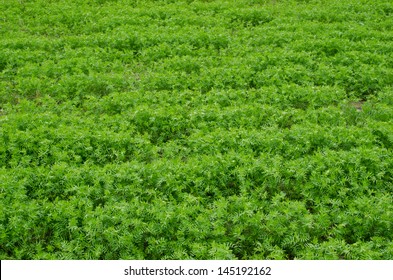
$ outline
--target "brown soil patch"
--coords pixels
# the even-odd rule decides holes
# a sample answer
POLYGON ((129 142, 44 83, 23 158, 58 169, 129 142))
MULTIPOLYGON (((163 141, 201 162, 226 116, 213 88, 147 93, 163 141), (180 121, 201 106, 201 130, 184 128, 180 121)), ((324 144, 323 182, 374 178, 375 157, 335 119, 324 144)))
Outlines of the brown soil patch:
POLYGON ((356 102, 351 102, 350 105, 356 109, 358 111, 362 111, 362 107, 365 102, 366 101, 358 101, 356 102))

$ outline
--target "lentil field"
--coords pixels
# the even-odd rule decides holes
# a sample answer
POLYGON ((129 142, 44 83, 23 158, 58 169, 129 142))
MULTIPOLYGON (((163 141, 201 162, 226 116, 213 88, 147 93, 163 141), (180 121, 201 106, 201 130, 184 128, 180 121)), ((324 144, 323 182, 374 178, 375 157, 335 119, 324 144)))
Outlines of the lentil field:
POLYGON ((393 2, 389 0, 297 0, 182 1, 82 0, 2 0, 0 4, 0 259, 94 259, 247 259, 393 259, 393 2))

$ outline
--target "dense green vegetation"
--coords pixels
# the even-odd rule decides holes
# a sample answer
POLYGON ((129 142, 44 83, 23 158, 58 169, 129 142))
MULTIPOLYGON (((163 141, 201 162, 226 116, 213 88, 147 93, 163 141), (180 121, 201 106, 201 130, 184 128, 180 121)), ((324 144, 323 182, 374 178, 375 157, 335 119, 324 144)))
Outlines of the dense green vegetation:
POLYGON ((9 0, 0 2, 0 259, 393 259, 393 2, 389 0, 342 0, 296 1, 274 0, 211 1, 51 0, 9 0))

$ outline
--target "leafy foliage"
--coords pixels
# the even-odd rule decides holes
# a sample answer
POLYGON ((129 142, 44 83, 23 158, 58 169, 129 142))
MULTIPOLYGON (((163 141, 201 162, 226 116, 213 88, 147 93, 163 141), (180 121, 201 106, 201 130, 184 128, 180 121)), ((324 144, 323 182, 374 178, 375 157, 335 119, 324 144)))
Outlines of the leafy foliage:
POLYGON ((81 1, 8 0, 0 3, 0 220, 0 259, 393 259, 393 56, 393 4, 389 1, 326 1, 254 0, 232 1, 157 1, 103 0, 81 1))

